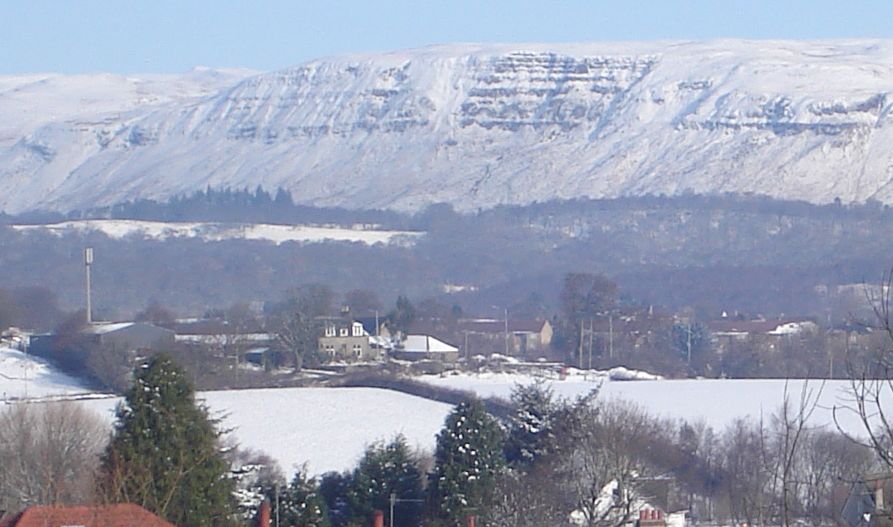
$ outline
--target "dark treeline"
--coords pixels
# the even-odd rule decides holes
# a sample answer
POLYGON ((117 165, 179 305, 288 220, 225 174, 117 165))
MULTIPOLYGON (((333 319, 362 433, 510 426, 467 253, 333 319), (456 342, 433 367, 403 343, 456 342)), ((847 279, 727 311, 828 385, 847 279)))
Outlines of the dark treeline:
MULTIPOLYGON (((63 305, 72 308, 82 303, 81 252, 86 244, 97 248, 96 277, 97 307, 111 316, 128 316, 153 299, 180 312, 197 312, 209 307, 273 298, 290 287, 305 283, 326 283, 338 292, 357 288, 370 289, 389 302, 401 293, 414 298, 445 297, 444 285, 472 286, 441 299, 448 304, 460 303, 469 312, 535 304, 538 311, 555 312, 558 306, 557 285, 566 272, 603 272, 619 284, 628 301, 674 309, 689 306, 707 317, 726 311, 769 315, 798 314, 824 318, 846 316, 845 310, 835 310, 830 295, 837 285, 876 281, 891 261, 893 240, 885 234, 893 227, 893 217, 887 207, 874 203, 856 206, 816 205, 757 197, 654 197, 567 201, 497 208, 476 213, 459 213, 447 205, 433 205, 411 216, 393 212, 314 208, 295 204, 286 191, 209 189, 162 203, 144 200, 77 217, 109 217, 160 220, 252 221, 352 225, 358 223, 424 231, 426 235, 411 246, 328 243, 304 244, 233 240, 207 243, 188 239, 156 241, 133 237, 116 241, 98 233, 54 235, 0 229, 0 286, 39 284, 56 291, 63 305)), ((8 223, 36 220, 33 216, 3 219, 8 223)))
POLYGON ((127 202, 109 208, 77 213, 82 217, 104 216, 114 219, 133 219, 163 221, 265 222, 287 224, 306 223, 350 225, 355 224, 371 224, 384 225, 390 228, 404 228, 408 225, 406 217, 394 212, 382 210, 355 210, 333 207, 315 207, 296 204, 290 192, 281 188, 271 193, 258 186, 255 190, 226 188, 220 189, 209 188, 189 195, 175 197, 165 202, 144 199, 127 202))

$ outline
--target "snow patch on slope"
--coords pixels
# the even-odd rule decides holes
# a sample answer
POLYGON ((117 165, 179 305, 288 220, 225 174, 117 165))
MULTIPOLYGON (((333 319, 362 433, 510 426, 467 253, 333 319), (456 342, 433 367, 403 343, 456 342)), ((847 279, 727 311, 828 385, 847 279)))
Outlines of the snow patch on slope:
POLYGON ((5 401, 29 398, 43 398, 57 396, 71 396, 79 394, 86 394, 91 391, 79 380, 60 372, 46 361, 18 350, 0 347, 0 398, 5 401))
POLYGON ((196 238, 208 241, 217 241, 238 239, 270 241, 279 244, 287 242, 314 243, 329 241, 363 243, 368 245, 381 244, 410 244, 424 234, 419 232, 405 231, 393 231, 359 228, 352 229, 335 227, 269 224, 240 224, 201 222, 185 223, 132 220, 76 220, 52 224, 38 225, 10 225, 12 229, 22 232, 37 231, 61 235, 73 232, 81 233, 100 232, 114 239, 134 237, 162 240, 173 238, 196 238))

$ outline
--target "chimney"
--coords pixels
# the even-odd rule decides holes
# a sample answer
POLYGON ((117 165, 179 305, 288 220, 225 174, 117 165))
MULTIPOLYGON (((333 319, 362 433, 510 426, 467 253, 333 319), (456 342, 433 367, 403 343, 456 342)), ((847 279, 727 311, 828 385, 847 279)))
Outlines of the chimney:
POLYGON ((377 510, 374 511, 373 526, 376 527, 384 527, 384 515, 383 511, 377 510))
POLYGON ((467 520, 466 527, 476 527, 476 517, 473 515, 468 515, 467 520))
POLYGON ((637 527, 666 527, 666 523, 663 511, 659 509, 648 508, 639 510, 639 519, 637 523, 637 527))
POLYGON ((269 527, 271 518, 271 508, 269 500, 265 499, 260 506, 257 516, 257 527, 269 527))

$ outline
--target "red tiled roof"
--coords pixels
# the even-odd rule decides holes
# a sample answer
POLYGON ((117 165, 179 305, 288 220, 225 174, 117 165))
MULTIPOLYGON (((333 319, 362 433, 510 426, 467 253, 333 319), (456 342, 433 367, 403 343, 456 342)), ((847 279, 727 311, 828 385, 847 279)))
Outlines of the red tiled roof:
POLYGON ((69 526, 98 527, 176 527, 136 504, 118 504, 104 507, 78 506, 32 506, 15 516, 0 522, 0 527, 65 527, 69 526))

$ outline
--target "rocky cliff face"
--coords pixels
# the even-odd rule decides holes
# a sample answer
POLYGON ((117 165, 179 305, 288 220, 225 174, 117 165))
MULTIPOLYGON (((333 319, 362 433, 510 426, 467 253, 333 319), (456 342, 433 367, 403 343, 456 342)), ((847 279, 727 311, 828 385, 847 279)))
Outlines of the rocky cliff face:
MULTIPOLYGON (((33 208, 80 208, 140 197, 161 198, 210 186, 289 188, 299 202, 327 205, 415 209, 434 202, 449 202, 461 210, 561 198, 684 193, 751 193, 817 202, 878 200, 893 203, 893 139, 889 94, 893 89, 893 42, 759 42, 721 41, 567 45, 457 46, 316 61, 300 67, 246 78, 214 91, 132 105, 118 111, 98 110, 26 128, 19 139, 0 143, 0 209, 16 212, 33 208)), ((8 93, 0 81, 0 115, 8 93)))

